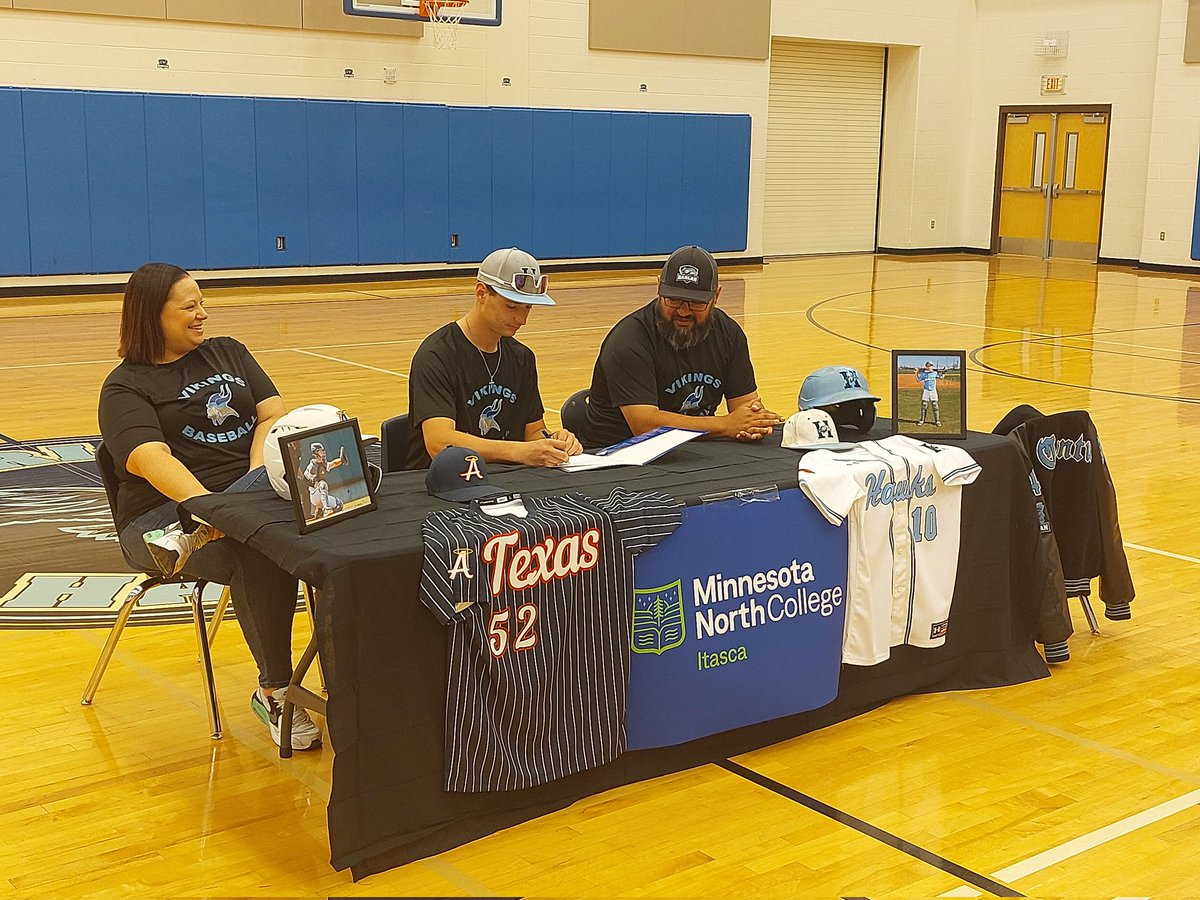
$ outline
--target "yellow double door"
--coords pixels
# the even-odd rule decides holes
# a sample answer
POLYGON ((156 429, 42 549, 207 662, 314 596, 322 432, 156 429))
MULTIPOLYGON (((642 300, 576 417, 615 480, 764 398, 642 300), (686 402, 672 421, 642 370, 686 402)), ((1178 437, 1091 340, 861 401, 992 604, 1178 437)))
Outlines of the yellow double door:
POLYGON ((1000 211, 998 229, 999 251, 1045 257, 1064 257, 1097 260, 1098 254, 1109 120, 1109 112, 1023 112, 1006 114, 1001 167, 1000 211))

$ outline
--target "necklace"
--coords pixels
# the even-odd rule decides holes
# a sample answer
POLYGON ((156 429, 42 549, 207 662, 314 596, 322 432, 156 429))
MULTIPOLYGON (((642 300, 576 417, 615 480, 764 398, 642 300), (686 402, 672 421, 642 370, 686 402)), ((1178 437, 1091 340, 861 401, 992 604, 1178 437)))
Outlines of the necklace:
POLYGON ((488 383, 494 385, 496 376, 502 362, 503 347, 502 342, 497 342, 498 350, 498 355, 495 367, 488 366, 487 358, 482 350, 473 339, 466 325, 466 318, 464 317, 462 321, 466 335, 479 354, 489 377, 488 383))

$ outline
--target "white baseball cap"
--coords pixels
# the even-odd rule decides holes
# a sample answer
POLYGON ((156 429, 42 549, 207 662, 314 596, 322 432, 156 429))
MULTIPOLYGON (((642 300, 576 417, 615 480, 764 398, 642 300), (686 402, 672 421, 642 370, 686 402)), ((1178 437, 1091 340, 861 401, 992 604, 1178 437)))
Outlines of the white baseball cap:
POLYGON ((833 419, 823 409, 813 409, 796 412, 785 421, 781 446, 788 449, 805 450, 821 449, 834 450, 841 450, 853 448, 855 444, 851 442, 840 442, 833 419))
POLYGON ((518 248, 513 247, 493 251, 481 262, 476 279, 509 301, 532 305, 555 305, 555 301, 546 293, 548 278, 541 272, 539 263, 533 256, 518 248))

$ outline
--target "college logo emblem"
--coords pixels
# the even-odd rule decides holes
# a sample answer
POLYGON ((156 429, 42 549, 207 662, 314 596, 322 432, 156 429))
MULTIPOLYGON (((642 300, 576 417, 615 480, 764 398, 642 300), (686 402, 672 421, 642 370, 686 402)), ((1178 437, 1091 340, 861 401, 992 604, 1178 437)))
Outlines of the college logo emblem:
POLYGON ((631 646, 634 653, 651 653, 659 655, 681 645, 686 636, 681 579, 660 587, 635 590, 631 646))
POLYGON ((816 432, 816 437, 820 440, 829 440, 836 441, 836 436, 833 431, 828 422, 821 420, 816 420, 814 424, 816 432))
POLYGON ((226 419, 232 417, 239 417, 239 413, 230 406, 232 398, 232 388, 226 383, 218 391, 207 399, 206 406, 206 414, 214 426, 220 427, 226 419))
POLYGON ((857 372, 853 370, 839 370, 844 379, 844 389, 861 388, 860 380, 857 372))

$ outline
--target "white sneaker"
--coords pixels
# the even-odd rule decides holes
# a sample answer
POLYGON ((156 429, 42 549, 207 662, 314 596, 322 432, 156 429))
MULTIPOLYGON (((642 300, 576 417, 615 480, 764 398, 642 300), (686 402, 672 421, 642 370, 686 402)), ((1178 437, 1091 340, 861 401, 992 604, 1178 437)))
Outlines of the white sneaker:
POLYGON ((208 525, 201 525, 189 534, 184 532, 179 524, 175 523, 161 533, 155 532, 147 533, 144 537, 148 550, 161 571, 166 575, 173 576, 181 571, 190 555, 212 540, 213 531, 208 525))
MULTIPOLYGON (((276 689, 271 697, 264 694, 262 688, 256 689, 251 700, 251 709, 258 718, 269 727, 274 743, 279 746, 281 735, 282 709, 287 687, 276 689)), ((302 750, 315 749, 321 745, 322 737, 321 732, 303 707, 293 706, 291 745, 293 750, 302 750)))

